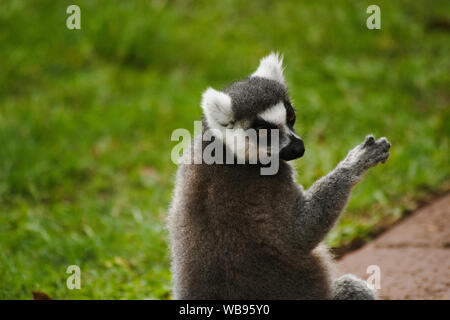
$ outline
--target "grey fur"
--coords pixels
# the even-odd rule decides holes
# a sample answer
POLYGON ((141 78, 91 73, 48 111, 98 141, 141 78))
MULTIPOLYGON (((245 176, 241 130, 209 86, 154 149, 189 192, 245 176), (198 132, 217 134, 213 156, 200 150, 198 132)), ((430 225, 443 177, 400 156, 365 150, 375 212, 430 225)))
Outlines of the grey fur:
POLYGON ((333 284, 333 289, 334 299, 339 300, 373 300, 377 298, 373 290, 369 289, 366 283, 362 280, 350 274, 346 274, 335 280, 333 284))
POLYGON ((229 94, 233 102, 233 109, 235 120, 239 121, 244 118, 250 118, 254 116, 280 101, 284 101, 288 100, 287 88, 282 84, 276 81, 258 77, 250 77, 233 83, 224 89, 223 92, 229 94))
MULTIPOLYGON (((177 174, 174 194, 168 217, 172 263, 173 297, 177 299, 364 299, 376 297, 361 280, 348 276, 335 280, 334 265, 326 247, 321 242, 332 227, 347 203, 351 189, 363 177, 365 171, 388 158, 389 143, 384 137, 375 141, 374 136, 367 136, 364 142, 349 152, 348 156, 331 172, 317 181, 306 191, 294 181, 294 168, 288 163, 281 160, 278 174, 271 176, 260 175, 259 165, 222 165, 218 164, 180 165, 177 174)), ((241 117, 248 117, 250 113, 260 111, 257 97, 242 97, 259 91, 258 86, 268 82, 254 78, 249 83, 232 85, 225 91, 232 97, 234 112, 239 113, 236 109, 244 108, 241 117)), ((269 84, 258 97, 269 102, 261 105, 269 105, 281 97, 287 99, 280 87, 269 84)), ((193 144, 194 148, 203 149, 201 137, 195 137, 193 144)))

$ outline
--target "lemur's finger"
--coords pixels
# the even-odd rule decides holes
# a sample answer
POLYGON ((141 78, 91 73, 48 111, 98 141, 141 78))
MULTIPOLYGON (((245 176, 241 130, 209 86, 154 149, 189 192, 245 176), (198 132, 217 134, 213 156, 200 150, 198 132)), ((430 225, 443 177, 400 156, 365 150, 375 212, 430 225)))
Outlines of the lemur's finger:
POLYGON ((364 146, 369 146, 375 143, 375 139, 373 135, 370 135, 366 136, 364 143, 364 146))
POLYGON ((382 160, 381 161, 382 164, 384 164, 387 160, 388 159, 390 154, 388 153, 390 152, 386 152, 383 156, 382 160))
POLYGON ((388 140, 384 137, 380 138, 376 141, 376 143, 381 145, 382 146, 384 151, 388 151, 389 150, 391 145, 388 140))

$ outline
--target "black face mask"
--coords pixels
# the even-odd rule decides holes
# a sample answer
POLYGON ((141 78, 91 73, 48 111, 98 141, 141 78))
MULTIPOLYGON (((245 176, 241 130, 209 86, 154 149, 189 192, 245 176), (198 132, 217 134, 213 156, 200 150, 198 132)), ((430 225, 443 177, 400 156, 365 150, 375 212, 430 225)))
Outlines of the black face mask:
POLYGON ((304 144, 302 140, 294 136, 290 136, 290 143, 280 151, 280 158, 283 160, 288 161, 296 159, 301 157, 304 155, 305 149, 304 144))

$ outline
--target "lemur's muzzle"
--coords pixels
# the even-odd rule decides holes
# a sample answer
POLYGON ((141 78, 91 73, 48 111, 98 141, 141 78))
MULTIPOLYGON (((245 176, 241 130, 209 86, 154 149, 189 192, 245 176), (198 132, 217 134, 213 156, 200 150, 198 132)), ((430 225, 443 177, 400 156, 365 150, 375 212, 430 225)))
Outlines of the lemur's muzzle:
POLYGON ((286 161, 288 161, 296 159, 301 157, 304 155, 305 149, 303 141, 297 137, 291 136, 291 140, 289 144, 281 150, 280 154, 280 158, 286 161))

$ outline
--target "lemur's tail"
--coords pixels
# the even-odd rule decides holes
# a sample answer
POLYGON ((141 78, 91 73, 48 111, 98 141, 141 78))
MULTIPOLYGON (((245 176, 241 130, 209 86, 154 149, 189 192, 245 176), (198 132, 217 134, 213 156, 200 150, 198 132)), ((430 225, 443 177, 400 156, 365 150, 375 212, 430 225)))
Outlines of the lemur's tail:
POLYGON ((368 287, 366 282, 350 274, 346 274, 335 280, 333 284, 333 298, 336 300, 373 300, 377 298, 375 291, 368 287))

